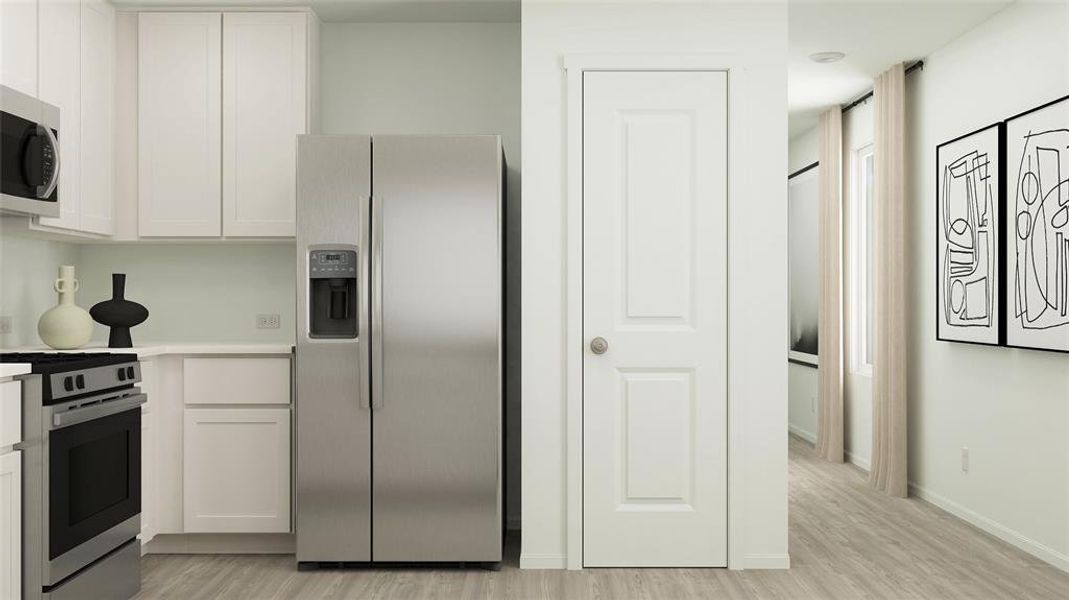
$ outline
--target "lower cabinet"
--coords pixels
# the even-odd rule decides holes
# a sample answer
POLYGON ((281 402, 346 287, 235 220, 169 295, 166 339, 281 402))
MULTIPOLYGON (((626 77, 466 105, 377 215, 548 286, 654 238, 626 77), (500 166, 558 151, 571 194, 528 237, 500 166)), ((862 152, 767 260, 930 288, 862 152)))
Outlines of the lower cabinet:
POLYGON ((16 599, 21 597, 21 556, 22 552, 21 511, 22 484, 21 473, 21 452, 13 451, 0 456, 0 599, 16 599))
POLYGON ((290 408, 188 408, 184 409, 183 519, 185 533, 284 533, 290 531, 290 408))

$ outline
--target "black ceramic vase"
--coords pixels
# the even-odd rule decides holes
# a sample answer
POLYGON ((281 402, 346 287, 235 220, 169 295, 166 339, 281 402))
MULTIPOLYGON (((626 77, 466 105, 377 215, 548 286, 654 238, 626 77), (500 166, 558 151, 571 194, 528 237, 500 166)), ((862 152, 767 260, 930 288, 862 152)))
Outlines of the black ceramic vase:
POLYGON ((130 328, 144 322, 149 314, 148 310, 142 305, 124 298, 126 274, 112 274, 113 288, 113 297, 109 300, 98 303, 90 309, 90 314, 95 321, 110 327, 109 348, 129 348, 133 346, 130 332, 130 328))

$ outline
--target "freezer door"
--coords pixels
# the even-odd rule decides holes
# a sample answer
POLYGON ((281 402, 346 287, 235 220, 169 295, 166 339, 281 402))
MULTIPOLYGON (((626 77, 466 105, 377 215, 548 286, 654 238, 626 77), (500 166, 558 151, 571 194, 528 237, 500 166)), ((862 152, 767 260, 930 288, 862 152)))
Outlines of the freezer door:
POLYGON ((371 561, 371 429, 369 360, 368 267, 371 139, 366 136, 302 136, 298 138, 296 397, 296 530, 298 562, 340 561, 371 561), (348 270, 355 260, 356 270, 351 275, 348 270))
POLYGON ((373 556, 375 561, 499 561, 501 557, 501 317, 502 303, 500 226, 502 194, 502 161, 498 136, 374 136, 374 162, 373 245, 380 253, 371 260, 382 267, 372 278, 382 284, 373 294, 373 334, 382 353, 373 352, 374 425, 373 448, 373 556))

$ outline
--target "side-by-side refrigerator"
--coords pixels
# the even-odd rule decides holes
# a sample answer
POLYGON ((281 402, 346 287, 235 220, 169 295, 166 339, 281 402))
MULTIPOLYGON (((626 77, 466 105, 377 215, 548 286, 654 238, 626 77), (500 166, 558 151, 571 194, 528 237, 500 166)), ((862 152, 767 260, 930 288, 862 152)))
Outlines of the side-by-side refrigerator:
POLYGON ((499 136, 341 136, 307 135, 298 137, 296 421, 296 532, 298 565, 353 562, 500 562, 502 552, 502 240, 503 158, 499 136))

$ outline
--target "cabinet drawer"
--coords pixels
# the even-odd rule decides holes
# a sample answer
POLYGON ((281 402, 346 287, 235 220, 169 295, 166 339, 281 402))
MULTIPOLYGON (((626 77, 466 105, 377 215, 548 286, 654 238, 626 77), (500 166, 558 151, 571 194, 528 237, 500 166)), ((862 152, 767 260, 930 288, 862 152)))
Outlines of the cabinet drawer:
POLYGON ((21 382, 12 381, 10 382, 0 383, 0 447, 12 446, 22 441, 21 392, 21 382))
POLYGON ((291 395, 291 365, 289 357, 272 357, 268 358, 185 358, 183 364, 184 404, 289 404, 291 395))

